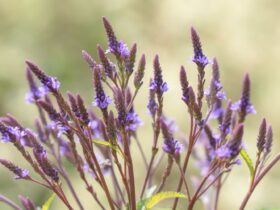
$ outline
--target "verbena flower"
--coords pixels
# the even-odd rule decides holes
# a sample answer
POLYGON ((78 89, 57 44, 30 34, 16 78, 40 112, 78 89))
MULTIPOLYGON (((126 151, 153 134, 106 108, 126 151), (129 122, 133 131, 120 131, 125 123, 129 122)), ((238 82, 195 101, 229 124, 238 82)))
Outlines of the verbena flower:
POLYGON ((0 164, 1 164, 7 168, 16 175, 15 178, 16 179, 26 179, 29 175, 29 171, 25 169, 23 169, 15 165, 11 162, 7 160, 3 159, 0 159, 0 164))
POLYGON ((161 123, 161 125, 164 142, 162 147, 164 151, 172 156, 177 159, 182 151, 183 146, 182 145, 179 141, 174 139, 170 129, 164 120, 162 118, 161 123))
POLYGON ((234 110, 238 111, 239 115, 239 123, 244 122, 247 115, 248 114, 256 114, 256 111, 254 107, 251 102, 250 95, 251 84, 250 79, 248 74, 246 74, 243 81, 242 95, 240 99, 240 100, 233 104, 232 105, 231 109, 234 110))
POLYGON ((209 60, 203 53, 201 44, 200 39, 195 29, 192 26, 191 31, 191 37, 193 46, 194 54, 192 60, 195 63, 199 66, 203 68, 207 65, 211 63, 209 60))
POLYGON ((161 95, 168 90, 168 86, 166 82, 163 81, 162 75, 162 71, 160 66, 159 59, 158 55, 156 55, 154 59, 154 64, 153 62, 154 70, 154 77, 150 84, 150 90, 156 91, 155 92, 159 95, 161 95))
POLYGON ((107 49, 106 53, 112 53, 116 55, 117 56, 121 56, 122 58, 126 58, 129 54, 129 50, 126 44, 122 41, 118 41, 116 37, 112 27, 108 20, 104 17, 103 18, 103 23, 107 34, 108 40, 108 51, 107 49))
POLYGON ((106 109, 108 106, 112 101, 110 97, 105 95, 102 84, 101 85, 101 80, 100 75, 99 68, 94 68, 93 73, 93 80, 96 94, 95 99, 93 103, 93 105, 99 107, 101 109, 106 109))
POLYGON ((150 115, 154 117, 157 110, 158 106, 155 99, 155 91, 152 89, 150 89, 149 92, 149 99, 147 107, 150 115))
POLYGON ((133 111, 128 112, 127 116, 126 117, 126 123, 127 121, 126 130, 129 131, 136 131, 138 127, 142 125, 143 123, 139 117, 137 113, 132 110, 133 111))
POLYGON ((26 133, 25 131, 18 127, 6 126, 2 125, 4 126, 0 129, 1 135, 1 140, 4 142, 9 142, 13 140, 17 140, 17 141, 21 142, 21 140, 25 137, 26 133))
POLYGON ((60 82, 57 79, 57 78, 46 75, 38 66, 29 61, 26 61, 26 63, 28 67, 37 77, 41 82, 42 84, 41 90, 39 90, 43 93, 53 92, 58 90, 60 86, 60 82))
POLYGON ((52 166, 47 157, 47 153, 45 149, 39 144, 36 144, 33 149, 33 153, 36 159, 44 173, 48 176, 53 180, 58 183, 59 179, 58 171, 52 166))

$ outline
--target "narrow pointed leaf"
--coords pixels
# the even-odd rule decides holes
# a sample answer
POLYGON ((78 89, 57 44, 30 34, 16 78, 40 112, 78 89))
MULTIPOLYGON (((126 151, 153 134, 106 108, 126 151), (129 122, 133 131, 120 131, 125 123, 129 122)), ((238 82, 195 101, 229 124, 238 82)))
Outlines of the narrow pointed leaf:
POLYGON ((241 149, 240 154, 241 156, 244 160, 250 172, 251 178, 253 177, 254 173, 254 168, 252 160, 247 152, 243 149, 241 149))
POLYGON ((97 144, 104 146, 109 147, 113 150, 120 154, 123 158, 124 156, 121 150, 115 145, 111 144, 111 143, 106 141, 93 139, 92 141, 97 144))
POLYGON ((187 196, 182 193, 175 192, 171 191, 166 191, 168 192, 161 192, 156 194, 152 196, 148 199, 147 200, 145 204, 146 210, 150 210, 152 208, 161 201, 166 199, 173 198, 185 198, 186 200, 187 196))
POLYGON ((53 193, 42 206, 42 210, 49 210, 49 208, 54 199, 56 195, 57 194, 53 193))

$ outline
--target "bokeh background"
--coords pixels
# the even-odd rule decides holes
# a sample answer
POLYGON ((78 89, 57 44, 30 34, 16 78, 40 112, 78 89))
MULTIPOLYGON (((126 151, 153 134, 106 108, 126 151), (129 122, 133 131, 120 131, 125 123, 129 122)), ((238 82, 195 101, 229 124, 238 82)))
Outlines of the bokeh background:
MULTIPOLYGON (((164 77, 170 88, 165 97, 165 112, 168 117, 175 119, 180 130, 186 131, 188 126, 187 115, 184 105, 180 100, 180 88, 178 78, 180 64, 185 64, 189 73, 191 82, 195 82, 195 66, 189 61, 192 53, 189 32, 190 27, 194 26, 198 31, 201 37, 205 53, 210 57, 217 57, 220 65, 223 84, 229 98, 235 101, 239 98, 243 74, 247 72, 251 75, 252 83, 252 100, 259 114, 248 117, 245 139, 250 156, 254 156, 256 152, 255 141, 259 124, 264 115, 274 128, 275 138, 273 154, 280 150, 279 138, 280 112, 279 106, 280 102, 280 73, 279 69, 280 63, 280 1, 276 0, 227 0, 204 1, 200 0, 67 0, 62 1, 46 0, 14 0, 10 1, 0 0, 0 114, 11 113, 17 117, 24 125, 32 127, 33 119, 37 116, 36 110, 33 106, 25 103, 25 94, 28 88, 25 79, 24 59, 30 59, 42 66, 49 74, 57 77, 62 83, 62 91, 80 92, 86 99, 89 106, 93 96, 90 73, 81 55, 81 50, 85 49, 97 58, 95 47, 99 43, 105 48, 107 43, 101 20, 102 15, 108 17, 115 29, 117 36, 131 46, 134 42, 138 43, 138 59, 142 52, 146 53, 147 59, 147 68, 144 85, 136 102, 136 108, 145 125, 139 130, 141 139, 145 146, 146 154, 150 155, 151 135, 150 120, 146 112, 148 80, 152 74, 152 67, 151 62, 155 54, 159 54, 162 67, 164 71, 164 77)), ((260 209, 264 207, 280 207, 279 195, 280 191, 280 165, 277 165, 258 187, 248 205, 248 209, 260 209)), ((233 210, 237 209, 248 187, 248 171, 244 163, 233 171, 222 191, 220 209, 233 210)), ((43 189, 26 182, 13 180, 10 173, 1 166, 0 171, 0 193, 16 200, 19 193, 33 198, 39 206, 51 194, 43 189)), ((25 162, 10 145, 0 143, 0 156, 13 160, 22 166, 26 166, 25 162)), ((87 209, 98 209, 90 199, 83 188, 83 184, 79 181, 75 172, 70 167, 69 171, 82 198, 86 205, 87 209)), ((137 150, 135 154, 137 180, 140 186, 144 178, 144 167, 137 150)), ((168 188, 175 189, 179 175, 174 173, 168 188)), ((60 201, 56 198, 51 209, 63 210, 60 201)), ((10 209, 0 203, 0 210, 10 209)), ((161 178, 159 173, 156 178, 161 178)))

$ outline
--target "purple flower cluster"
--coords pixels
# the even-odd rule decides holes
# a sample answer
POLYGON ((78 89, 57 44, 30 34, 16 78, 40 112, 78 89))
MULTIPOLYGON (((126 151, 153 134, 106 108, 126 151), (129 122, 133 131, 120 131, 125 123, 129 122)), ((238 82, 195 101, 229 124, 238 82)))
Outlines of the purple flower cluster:
POLYGON ((246 74, 243 81, 242 95, 239 101, 238 101, 233 104, 232 103, 231 109, 234 110, 238 111, 239 115, 239 122, 241 122, 245 121, 245 116, 246 118, 247 114, 256 114, 256 111, 250 100, 250 94, 251 84, 250 79, 248 74, 246 74))
POLYGON ((161 125, 164 142, 162 147, 164 151, 172 156, 177 159, 182 151, 183 147, 181 143, 177 140, 174 139, 172 134, 171 132, 172 128, 169 127, 164 120, 161 120, 161 125))
POLYGON ((129 54, 129 50, 126 44, 122 41, 118 41, 116 37, 112 27, 108 20, 104 17, 103 18, 103 23, 107 34, 108 40, 108 51, 107 49, 106 53, 112 53, 123 58, 127 58, 127 57, 129 54))
POLYGON ((15 165, 11 162, 7 160, 1 159, 0 160, 0 164, 1 164, 7 168, 16 175, 15 178, 16 179, 27 179, 29 176, 29 171, 25 169, 23 169, 15 165))
POLYGON ((131 111, 127 114, 126 119, 127 124, 126 127, 126 131, 132 131, 132 132, 136 131, 138 127, 142 125, 143 123, 139 117, 137 113, 132 110, 133 111, 131 111))
POLYGON ((192 59, 192 61, 198 65, 199 66, 203 68, 207 65, 211 63, 208 58, 204 55, 202 49, 200 39, 195 29, 192 26, 191 31, 191 35, 193 46, 194 51, 194 55, 192 59))
POLYGON ((111 53, 119 55, 123 58, 127 58, 129 54, 129 50, 126 44, 122 41, 118 41, 116 45, 110 45, 109 43, 109 47, 106 51, 106 53, 111 53))
POLYGON ((151 81, 150 86, 150 90, 154 91, 159 95, 161 95, 168 90, 168 86, 166 82, 163 81, 162 74, 161 65, 160 67, 159 58, 157 54, 154 59, 154 79, 151 81))
POLYGON ((95 88, 96 94, 95 101, 94 99, 93 105, 99 107, 101 109, 106 109, 108 106, 112 101, 110 97, 108 96, 106 96, 101 83, 100 73, 98 68, 95 68, 93 71, 93 80, 95 88))

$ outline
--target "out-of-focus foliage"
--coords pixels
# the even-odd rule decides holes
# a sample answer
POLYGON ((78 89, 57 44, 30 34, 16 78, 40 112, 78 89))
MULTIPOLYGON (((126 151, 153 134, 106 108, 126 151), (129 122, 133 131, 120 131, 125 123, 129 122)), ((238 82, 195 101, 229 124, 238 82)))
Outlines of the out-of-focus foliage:
MULTIPOLYGON (((193 83, 195 79, 195 66, 190 62, 191 46, 189 37, 189 28, 194 25, 199 32, 205 53, 210 56, 217 56, 221 69, 221 75, 226 92, 236 100, 239 96, 242 77, 245 72, 249 72, 252 80, 252 101, 260 115, 250 116, 247 123, 251 129, 245 130, 245 139, 250 156, 254 156, 258 124, 263 116, 267 116, 268 120, 273 125, 275 132, 275 143, 274 150, 280 150, 279 141, 280 110, 279 106, 280 102, 279 87, 280 73, 279 69, 280 63, 280 25, 279 18, 280 0, 265 0, 230 1, 218 0, 213 1, 193 0, 188 1, 182 0, 70 0, 65 1, 43 0, 19 0, 10 1, 0 0, 0 110, 1 116, 7 112, 12 113, 26 125, 33 126, 29 116, 37 114, 33 107, 23 102, 27 89, 27 83, 24 78, 24 59, 30 59, 39 64, 51 75, 58 77, 62 84, 62 90, 78 91, 87 98, 87 104, 91 103, 93 95, 89 70, 81 55, 81 50, 85 49, 96 57, 95 45, 99 43, 105 47, 106 43, 105 35, 101 22, 101 16, 107 16, 114 27, 118 37, 124 40, 130 45, 134 42, 138 42, 138 52, 146 52, 148 68, 145 81, 135 108, 145 123, 139 132, 143 132, 140 140, 147 142, 146 150, 150 152, 151 136, 147 134, 150 130, 150 122, 146 111, 148 79, 152 72, 151 61, 155 53, 159 53, 162 67, 170 89, 165 98, 165 113, 170 117, 176 120, 179 127, 185 132, 187 125, 187 121, 183 104, 180 100, 180 90, 178 76, 181 63, 186 66, 193 83)), ((280 170, 277 166, 258 188, 249 203, 248 209, 258 209, 262 207, 279 207, 279 180, 280 170)), ((228 178, 232 180, 224 187, 220 209, 236 210, 248 186, 248 172, 244 164, 228 178)), ((15 192, 35 198, 38 205, 47 200, 48 192, 38 187, 34 187, 28 183, 21 183, 11 180, 10 175, 7 171, 0 167, 0 191, 13 199, 17 199, 15 192)), ((0 144, 0 155, 20 163, 18 156, 13 156, 14 152, 10 147, 0 144)), ((85 193, 81 184, 75 183, 80 193, 85 193)), ((139 173, 137 177, 141 186, 143 179, 143 174, 139 173)), ((60 203, 54 200, 53 209, 59 209, 60 203)), ((90 202, 86 209, 94 209, 90 202)), ((139 166, 144 167, 139 155, 139 166)), ((0 209, 8 209, 1 204, 0 209)), ((177 178, 173 184, 177 185, 177 178)))

